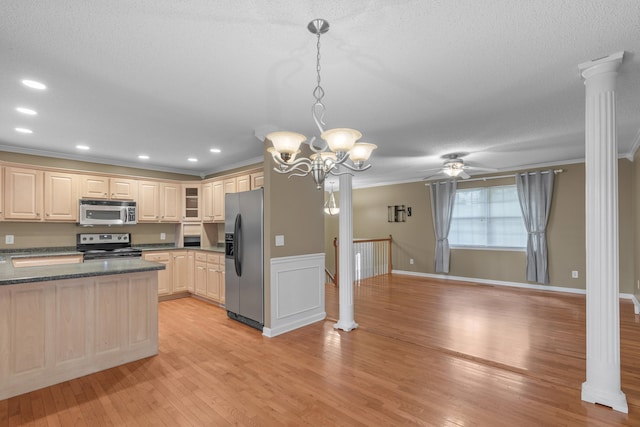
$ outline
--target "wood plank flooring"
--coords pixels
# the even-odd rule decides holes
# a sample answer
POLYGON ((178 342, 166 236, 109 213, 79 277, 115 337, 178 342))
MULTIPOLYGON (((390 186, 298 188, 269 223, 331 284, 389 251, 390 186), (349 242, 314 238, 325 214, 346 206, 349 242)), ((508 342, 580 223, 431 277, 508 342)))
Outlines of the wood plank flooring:
MULTIPOLYGON (((441 281, 397 275, 368 279, 354 287, 355 318, 360 328, 349 333, 334 330, 330 319, 269 340, 257 331, 227 318, 224 310, 190 297, 159 303, 160 355, 29 393, 0 402, 0 427, 22 425, 45 426, 227 426, 376 426, 380 425, 473 426, 593 426, 640 425, 640 316, 634 316, 632 302, 621 301, 622 386, 629 403, 629 414, 622 414, 601 406, 580 401, 580 387, 585 378, 585 296, 441 281)), ((327 284, 326 303, 328 318, 337 318, 337 289, 327 284)))

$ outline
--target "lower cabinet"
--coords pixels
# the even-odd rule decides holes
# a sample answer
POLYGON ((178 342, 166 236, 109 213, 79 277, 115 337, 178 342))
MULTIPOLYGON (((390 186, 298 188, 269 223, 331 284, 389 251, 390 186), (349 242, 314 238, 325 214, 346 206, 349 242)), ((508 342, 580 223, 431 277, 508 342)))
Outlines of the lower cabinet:
POLYGON ((143 254, 143 260, 165 264, 166 268, 165 270, 158 270, 158 296, 168 295, 173 293, 173 260, 170 251, 164 252, 149 252, 143 254))
POLYGON ((224 254, 212 253, 207 251, 185 250, 172 250, 168 251, 150 251, 143 254, 145 260, 166 264, 166 270, 159 270, 158 281, 158 295, 163 296, 188 292, 221 304, 225 304, 225 277, 224 254))

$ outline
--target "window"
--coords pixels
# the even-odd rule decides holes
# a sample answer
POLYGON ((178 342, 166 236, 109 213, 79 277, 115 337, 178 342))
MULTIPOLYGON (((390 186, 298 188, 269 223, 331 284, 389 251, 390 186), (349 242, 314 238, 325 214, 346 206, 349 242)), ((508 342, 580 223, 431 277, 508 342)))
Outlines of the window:
POLYGON ((457 189, 455 198, 450 230, 448 238, 451 247, 509 248, 526 248, 527 234, 524 224, 515 185, 486 187, 467 189, 457 189))

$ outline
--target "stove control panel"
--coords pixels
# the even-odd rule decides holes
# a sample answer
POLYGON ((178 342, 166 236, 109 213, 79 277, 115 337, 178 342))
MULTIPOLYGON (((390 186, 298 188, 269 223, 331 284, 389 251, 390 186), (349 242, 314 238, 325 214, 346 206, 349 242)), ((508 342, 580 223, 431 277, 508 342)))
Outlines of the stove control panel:
POLYGON ((116 243, 128 243, 130 240, 130 233, 83 233, 78 235, 77 236, 77 242, 80 244, 93 244, 116 243))

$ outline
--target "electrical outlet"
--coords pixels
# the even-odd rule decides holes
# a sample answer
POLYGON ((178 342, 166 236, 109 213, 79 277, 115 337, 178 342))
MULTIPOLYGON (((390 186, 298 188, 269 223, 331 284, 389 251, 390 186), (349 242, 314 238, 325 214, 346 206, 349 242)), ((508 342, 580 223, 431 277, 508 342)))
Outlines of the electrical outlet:
POLYGON ((575 271, 575 270, 571 272, 571 277, 574 278, 574 279, 579 277, 579 275, 578 271, 575 271))
POLYGON ((5 244, 14 244, 14 235, 6 235, 5 238, 5 244))
POLYGON ((162 232, 164 233, 160 233, 160 240, 165 240, 166 238, 166 233, 162 232))
POLYGON ((414 260, 412 257, 409 261, 409 262, 412 266, 414 264, 414 260))
POLYGON ((285 242, 284 235, 276 235, 275 238, 275 246, 284 246, 285 244, 285 242))

